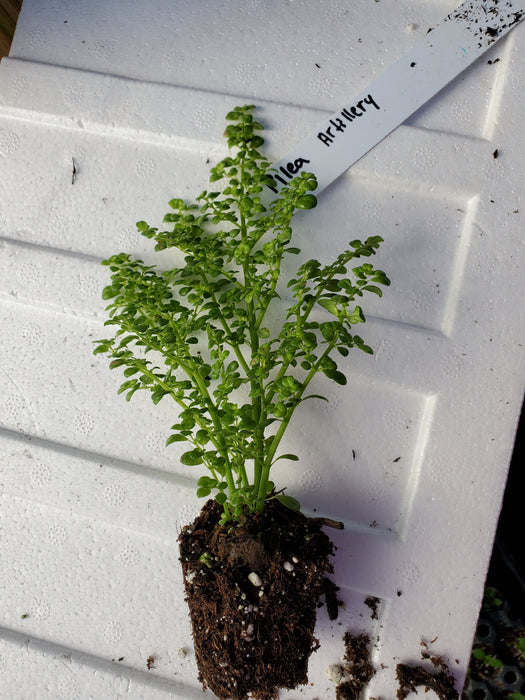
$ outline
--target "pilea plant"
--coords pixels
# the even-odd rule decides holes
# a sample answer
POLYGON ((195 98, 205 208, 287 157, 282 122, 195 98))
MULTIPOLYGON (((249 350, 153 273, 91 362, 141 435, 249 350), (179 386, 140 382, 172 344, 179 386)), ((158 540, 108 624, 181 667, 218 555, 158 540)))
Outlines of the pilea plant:
POLYGON ((165 230, 159 230, 140 220, 137 226, 142 235, 155 241, 155 250, 175 249, 183 254, 183 265, 161 270, 121 252, 102 262, 111 270, 111 282, 103 291, 103 299, 110 300, 108 325, 118 327, 113 338, 96 341, 95 353, 106 353, 111 359, 110 368, 123 368, 125 380, 119 390, 128 400, 139 390, 149 390, 155 404, 165 398, 174 402, 178 415, 166 443, 186 442, 190 448, 179 457, 182 464, 208 468, 198 481, 197 495, 204 498, 212 493, 223 508, 222 523, 239 519, 244 509, 261 514, 268 499, 278 499, 290 508, 299 508, 297 501, 283 492, 277 493, 269 473, 278 459, 298 460, 294 454, 279 454, 279 446, 297 408, 308 399, 324 397, 308 394, 308 387, 319 372, 340 385, 347 381, 336 360, 354 347, 368 354, 373 351, 352 328, 365 322, 365 315, 356 301, 366 293, 382 295, 379 285, 389 285, 387 275, 366 262, 348 269, 356 260, 374 255, 382 240, 378 235, 364 241, 354 240, 328 265, 312 259, 299 266, 295 275, 287 281, 287 294, 281 294, 283 260, 301 252, 292 242, 291 219, 297 210, 314 208, 317 183, 314 174, 303 173, 289 182, 269 206, 263 205, 262 190, 271 183, 271 164, 261 152, 263 126, 253 118, 253 105, 236 107, 226 118, 229 123, 225 132, 231 153, 211 169, 210 183, 221 183, 221 190, 203 191, 192 204, 176 198, 168 202, 171 210, 164 218, 165 230), (268 319, 274 305, 281 311, 282 321, 277 327, 268 319), (313 319, 315 310, 324 312, 324 320, 313 319))
POLYGON ((336 585, 324 578, 332 569, 333 544, 322 528, 335 522, 303 515, 295 498, 277 489, 270 477, 272 466, 280 459, 298 460, 296 455, 282 453, 280 445, 296 411, 304 401, 321 397, 308 391, 313 379, 320 373, 340 385, 347 381, 336 360, 355 348, 370 354, 372 350, 352 328, 366 321, 358 300, 367 293, 381 295, 380 285, 390 284, 384 272, 359 259, 373 257, 382 239, 353 240, 330 264, 308 259, 285 281, 282 272, 300 251, 292 242, 291 220, 296 211, 315 207, 316 176, 301 172, 267 205, 275 186, 269 161, 261 154, 263 126, 253 118, 254 106, 241 106, 228 113, 226 134, 230 154, 211 169, 210 182, 219 186, 203 191, 192 204, 173 198, 162 231, 142 221, 136 225, 143 236, 154 241, 165 267, 149 265, 122 252, 103 262, 111 270, 111 282, 103 291, 109 315, 106 325, 116 327, 113 338, 96 341, 95 353, 109 354, 111 368, 122 368, 125 378, 119 390, 129 401, 137 391, 148 390, 154 403, 171 399, 178 415, 166 443, 188 443, 179 461, 208 471, 198 478, 197 496, 210 497, 193 523, 184 526, 177 537, 200 680, 221 699, 273 700, 281 687, 292 688, 307 682, 308 658, 318 644, 313 634, 320 595, 326 595, 329 615, 337 616, 336 585))

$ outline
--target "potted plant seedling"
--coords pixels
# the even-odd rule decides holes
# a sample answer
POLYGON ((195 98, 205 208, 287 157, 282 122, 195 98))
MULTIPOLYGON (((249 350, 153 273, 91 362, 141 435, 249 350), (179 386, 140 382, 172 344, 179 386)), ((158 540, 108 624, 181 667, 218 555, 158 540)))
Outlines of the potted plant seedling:
POLYGON ((180 533, 180 554, 201 682, 221 698, 244 698, 249 693, 260 700, 277 697, 278 689, 306 683, 308 659, 317 643, 313 635, 317 608, 326 573, 332 571, 333 544, 321 528, 326 521, 301 514, 299 503, 271 480, 271 469, 278 460, 298 460, 294 454, 280 454, 279 447, 294 415, 304 401, 323 398, 307 392, 314 377, 321 373, 339 385, 347 382, 335 359, 346 356, 353 347, 370 354, 372 350, 352 328, 366 321, 357 299, 367 293, 382 294, 379 285, 389 285, 387 276, 367 262, 357 265, 356 260, 374 255, 382 239, 376 235, 363 242, 355 240, 328 265, 312 259, 299 266, 283 295, 281 275, 283 260, 300 252, 292 243, 291 219, 296 211, 315 207, 316 177, 305 172, 290 181, 268 207, 262 201, 263 188, 273 185, 271 165, 261 152, 263 126, 253 118, 254 106, 241 106, 228 113, 226 135, 230 154, 211 169, 210 183, 219 183, 218 190, 203 191, 191 205, 178 198, 168 202, 171 210, 164 218, 167 230, 160 231, 141 221, 137 225, 142 235, 155 241, 155 250, 174 249, 183 254, 183 265, 163 270, 121 253, 103 262, 112 272, 111 284, 104 289, 103 298, 109 300, 107 325, 117 327, 113 338, 96 341, 95 352, 109 354, 111 368, 122 367, 125 380, 118 390, 129 400, 137 390, 150 390, 154 404, 165 399, 173 402, 177 417, 166 444, 188 443, 179 461, 204 472, 197 481, 197 496, 209 498, 197 519, 180 533))

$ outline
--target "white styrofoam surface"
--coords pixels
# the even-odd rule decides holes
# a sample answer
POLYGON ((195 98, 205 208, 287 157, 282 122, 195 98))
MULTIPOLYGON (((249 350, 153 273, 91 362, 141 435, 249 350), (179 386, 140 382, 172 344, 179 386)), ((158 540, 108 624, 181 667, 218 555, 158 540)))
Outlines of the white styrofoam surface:
MULTIPOLYGON (((107 278, 99 260, 121 249, 151 259, 150 245, 134 232, 136 219, 159 223, 171 196, 193 197, 205 187, 209 165, 223 156, 223 116, 231 106, 250 100, 260 106, 271 156, 276 159, 400 55, 455 6, 455 2, 334 3, 250 1, 239 15, 237 3, 107 2, 103 3, 25 0, 11 55, 0 66, 0 463, 1 508, 0 689, 9 698, 200 698, 177 558, 176 535, 201 505, 193 495, 197 473, 178 464, 176 447, 162 447, 173 413, 138 395, 129 405, 115 394, 120 380, 92 350, 90 341, 106 335, 100 291, 107 278)), ((380 233, 386 239, 376 263, 393 279, 384 299, 369 304, 365 336, 377 353, 347 358, 353 379, 346 388, 317 386, 332 399, 328 408, 307 404, 287 442, 302 460, 274 476, 311 511, 345 520, 346 530, 333 536, 338 546, 335 579, 347 608, 335 624, 321 611, 317 633, 322 647, 311 659, 311 685, 282 697, 335 697, 323 669, 343 656, 342 633, 368 631, 374 638, 375 675, 368 696, 395 698, 395 664, 419 659, 420 639, 436 639, 431 649, 446 656, 460 687, 464 678, 522 395, 524 371, 523 338, 522 142, 518 138, 521 115, 523 27, 519 27, 322 194, 317 210, 297 217, 296 236, 304 256, 328 259, 350 238, 380 233), (379 620, 372 620, 363 600, 371 594, 382 599, 379 620)))

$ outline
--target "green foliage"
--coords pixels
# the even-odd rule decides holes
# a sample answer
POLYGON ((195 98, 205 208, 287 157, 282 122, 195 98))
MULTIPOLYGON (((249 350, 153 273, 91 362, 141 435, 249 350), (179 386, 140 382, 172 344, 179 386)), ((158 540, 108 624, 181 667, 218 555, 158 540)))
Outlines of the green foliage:
POLYGON ((520 637, 516 643, 517 648, 521 654, 522 657, 525 661, 525 637, 520 637))
POLYGON ((495 588, 491 586, 486 586, 484 591, 484 595, 482 603, 482 609, 488 611, 501 608, 503 605, 503 600, 499 591, 495 588))
POLYGON ((480 647, 474 647, 472 651, 472 655, 474 658, 482 663, 495 669, 499 669, 503 666, 503 662, 495 656, 488 654, 480 647))
POLYGON ((297 407, 309 398, 324 398, 305 393, 313 378, 320 373, 340 385, 347 381, 335 358, 346 357, 352 347, 371 354, 372 350, 352 328, 366 320, 356 300, 368 292, 381 296, 380 285, 389 285, 387 276, 367 262, 354 267, 352 276, 347 269, 356 260, 374 255, 382 240, 378 235, 363 241, 355 240, 327 266, 313 259, 299 266, 288 287, 293 298, 277 331, 267 321, 271 305, 282 304, 277 289, 283 259, 300 251, 291 245, 291 220, 296 210, 314 208, 317 180, 312 174, 304 173, 292 180, 266 209, 260 197, 271 170, 269 161, 261 154, 263 126, 252 118, 253 106, 242 106, 229 113, 225 135, 232 153, 211 169, 210 183, 221 182, 221 190, 201 192, 193 205, 176 198, 168 202, 171 210, 164 218, 167 230, 157 230, 142 220, 136 225, 143 236, 154 241, 156 251, 174 248, 184 254, 184 266, 162 271, 122 253, 102 262, 110 268, 112 282, 102 291, 103 298, 109 301, 107 325, 117 327, 113 338, 96 341, 95 352, 109 355, 111 368, 122 368, 125 380, 119 390, 128 401, 139 390, 148 390, 155 405, 166 396, 178 406, 178 418, 166 443, 187 442, 190 448, 181 455, 183 465, 206 467, 209 475, 199 478, 197 496, 205 497, 213 492, 224 507, 223 521, 239 517, 244 507, 261 512, 267 499, 278 498, 292 509, 300 507, 296 500, 276 491, 269 478, 271 466, 279 459, 298 459, 295 455, 277 455, 279 445, 297 407), (316 308, 326 320, 313 320, 316 308))

